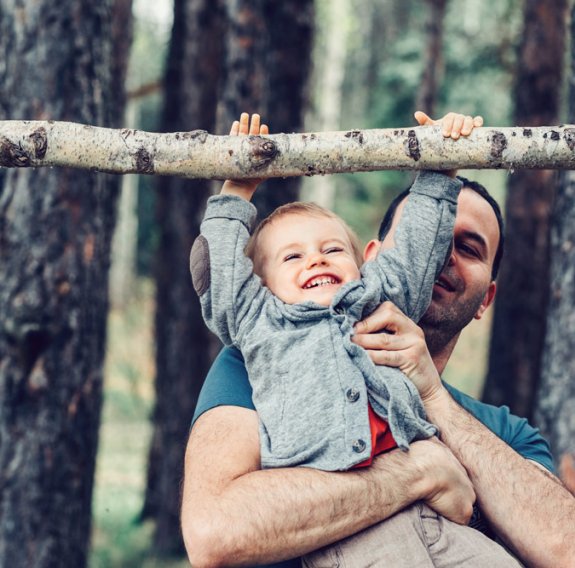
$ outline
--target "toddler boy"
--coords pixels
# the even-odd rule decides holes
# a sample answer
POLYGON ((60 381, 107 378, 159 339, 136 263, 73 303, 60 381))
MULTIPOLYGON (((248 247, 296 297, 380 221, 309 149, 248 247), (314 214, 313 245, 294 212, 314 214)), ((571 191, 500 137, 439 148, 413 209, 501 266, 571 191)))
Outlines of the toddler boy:
MULTIPOLYGON (((351 341, 354 324, 389 299, 416 322, 423 315, 431 299, 432 287, 444 264, 451 241, 460 181, 432 172, 422 172, 415 181, 394 238, 395 246, 379 253, 375 261, 366 263, 360 270, 361 256, 355 236, 342 220, 330 212, 312 204, 287 204, 265 219, 247 245, 257 211, 249 202, 259 180, 225 181, 220 195, 210 198, 200 234, 192 249, 191 268, 195 288, 199 295, 206 324, 227 344, 239 347, 245 359, 260 423, 262 467, 307 466, 329 471, 345 470, 358 465, 368 465, 375 454, 396 445, 406 450, 410 442, 433 436, 437 429, 426 420, 422 402, 414 385, 397 369, 375 366, 364 350, 351 341), (251 260, 244 255, 245 245, 251 260)), ((269 129, 254 115, 249 134, 266 134, 269 129)), ((231 134, 248 133, 248 116, 243 114, 240 123, 234 123, 231 134)))

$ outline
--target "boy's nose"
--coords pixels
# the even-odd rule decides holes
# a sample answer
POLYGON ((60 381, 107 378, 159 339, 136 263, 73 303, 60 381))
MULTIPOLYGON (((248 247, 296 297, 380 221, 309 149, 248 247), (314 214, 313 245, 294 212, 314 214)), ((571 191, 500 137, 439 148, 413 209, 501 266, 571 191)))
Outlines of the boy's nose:
POLYGON ((306 266, 308 269, 318 265, 321 265, 326 264, 326 260, 324 255, 318 252, 319 253, 315 253, 308 255, 307 260, 306 266))

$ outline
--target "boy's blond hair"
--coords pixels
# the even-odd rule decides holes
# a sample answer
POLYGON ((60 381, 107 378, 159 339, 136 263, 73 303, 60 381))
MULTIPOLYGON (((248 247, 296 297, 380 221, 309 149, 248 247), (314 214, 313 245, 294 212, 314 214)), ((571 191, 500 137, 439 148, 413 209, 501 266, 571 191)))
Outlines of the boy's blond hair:
POLYGON ((263 230, 274 221, 282 217, 292 214, 299 214, 318 217, 324 217, 336 220, 342 225, 350 241, 354 258, 359 268, 363 263, 363 252, 361 242, 356 234, 343 219, 331 211, 313 202, 291 202, 277 208, 267 217, 261 221, 250 238, 246 246, 245 251, 246 256, 252 260, 254 267, 254 271, 258 276, 262 277, 262 258, 258 254, 258 249, 259 239, 263 230))

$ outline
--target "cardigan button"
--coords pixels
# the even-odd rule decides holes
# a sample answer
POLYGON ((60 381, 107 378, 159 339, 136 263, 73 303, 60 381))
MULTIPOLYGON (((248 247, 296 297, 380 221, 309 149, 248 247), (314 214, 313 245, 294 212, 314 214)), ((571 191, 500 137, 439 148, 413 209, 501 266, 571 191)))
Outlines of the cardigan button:
POLYGON ((354 388, 349 388, 346 392, 346 396, 349 402, 357 402, 360 397, 360 393, 358 389, 354 388))
POLYGON ((359 439, 353 443, 352 448, 355 453, 361 453, 365 450, 366 446, 365 440, 359 439))

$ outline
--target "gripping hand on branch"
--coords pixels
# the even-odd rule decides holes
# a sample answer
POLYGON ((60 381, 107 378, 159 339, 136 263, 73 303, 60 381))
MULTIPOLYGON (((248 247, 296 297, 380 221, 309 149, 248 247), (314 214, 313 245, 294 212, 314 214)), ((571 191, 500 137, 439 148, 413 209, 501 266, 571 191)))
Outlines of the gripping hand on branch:
POLYGON ((483 117, 479 116, 474 117, 457 113, 450 112, 440 119, 434 120, 422 111, 415 111, 414 116, 420 126, 429 126, 438 125, 442 126, 442 133, 444 137, 456 140, 462 136, 466 137, 470 135, 474 128, 483 126, 483 117))
MULTIPOLYGON (((230 136, 244 136, 248 135, 253 136, 265 135, 269 134, 269 127, 265 124, 260 124, 260 114, 253 114, 250 122, 250 117, 248 113, 242 113, 239 121, 234 121, 230 131, 230 136)), ((256 189, 262 180, 258 178, 250 178, 252 179, 226 180, 223 185, 221 190, 221 194, 229 194, 241 197, 249 201, 256 189)))
MULTIPOLYGON (((450 138, 457 141, 461 136, 467 137, 472 133, 473 129, 483 125, 483 117, 479 116, 473 116, 450 112, 440 119, 434 120, 425 113, 421 111, 415 111, 414 116, 420 126, 436 126, 438 125, 442 127, 442 135, 446 138, 450 138)), ((450 170, 444 172, 447 176, 455 177, 458 170, 450 170)))

